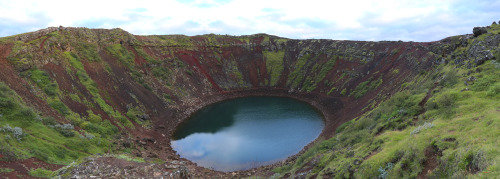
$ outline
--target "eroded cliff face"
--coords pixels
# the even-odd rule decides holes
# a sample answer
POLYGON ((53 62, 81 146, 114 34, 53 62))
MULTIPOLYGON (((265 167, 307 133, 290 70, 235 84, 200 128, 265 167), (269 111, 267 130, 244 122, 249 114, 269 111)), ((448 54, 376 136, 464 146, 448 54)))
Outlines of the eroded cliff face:
MULTIPOLYGON (((16 43, 4 45, 11 52, 4 55, 6 68, 12 69, 3 81, 16 78, 15 83, 20 83, 29 88, 36 89, 28 77, 22 77, 23 73, 36 69, 45 71, 59 88, 61 101, 71 110, 83 117, 88 116, 86 111, 91 110, 107 119, 113 119, 112 110, 106 111, 107 105, 125 117, 127 112, 136 108, 149 116, 155 124, 163 123, 166 129, 178 122, 177 116, 183 113, 187 114, 207 104, 225 98, 217 96, 232 96, 236 93, 244 93, 249 96, 252 91, 274 91, 283 95, 293 96, 297 94, 312 96, 311 103, 328 106, 327 113, 332 113, 327 120, 329 124, 337 124, 353 118, 362 113, 369 104, 374 105, 401 87, 401 85, 419 73, 429 69, 441 56, 442 50, 431 51, 439 43, 391 42, 370 42, 319 40, 293 40, 263 34, 235 37, 231 36, 209 35, 191 37, 178 35, 168 36, 135 36, 119 29, 108 30, 60 27, 42 30, 37 32, 13 37, 16 43), (81 101, 72 99, 70 94, 76 94, 81 101), (92 86, 86 86, 86 75, 92 86), (96 98, 101 98, 104 102, 96 102, 96 98), (97 90, 92 92, 94 86, 97 90)), ((59 115, 40 101, 48 115, 59 115)), ((157 128, 161 125, 151 125, 157 128)))
POLYGON ((488 47, 498 45, 498 40, 490 44, 478 46, 464 54, 451 53, 470 44, 471 35, 457 36, 434 42, 419 43, 415 42, 375 42, 320 40, 294 40, 263 34, 243 36, 204 35, 200 36, 166 35, 136 36, 119 29, 106 30, 102 29, 70 28, 60 27, 44 29, 36 32, 3 38, 0 42, 0 81, 6 84, 30 107, 42 117, 52 117, 60 123, 71 123, 81 135, 88 133, 98 137, 105 136, 99 133, 121 134, 121 138, 114 145, 117 151, 134 146, 143 146, 135 151, 138 156, 151 156, 163 158, 178 158, 169 146, 169 137, 178 123, 203 106, 226 99, 245 96, 258 95, 286 96, 309 102, 324 113, 326 124, 322 136, 327 138, 333 136, 337 126, 347 121, 358 117, 403 88, 419 74, 426 73, 433 70, 433 66, 449 62, 446 58, 450 55, 460 56, 455 63, 472 67, 494 57, 488 47), (104 120, 115 127, 100 127, 104 120))

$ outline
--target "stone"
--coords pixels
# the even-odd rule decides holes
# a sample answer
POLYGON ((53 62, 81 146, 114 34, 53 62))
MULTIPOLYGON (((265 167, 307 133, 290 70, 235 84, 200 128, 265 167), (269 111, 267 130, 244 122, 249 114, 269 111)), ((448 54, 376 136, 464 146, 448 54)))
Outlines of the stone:
POLYGON ((494 55, 489 51, 487 51, 481 54, 476 58, 474 62, 476 63, 476 66, 478 66, 482 64, 486 61, 489 60, 494 59, 494 55))
POLYGON ((492 25, 497 25, 497 22, 495 21, 493 21, 492 25))
POLYGON ((487 33, 487 29, 484 27, 474 27, 473 30, 474 37, 477 37, 483 34, 487 33))
POLYGON ((130 148, 131 146, 131 145, 130 141, 126 140, 128 141, 123 142, 122 146, 126 148, 130 148))
POLYGON ((146 120, 150 120, 150 116, 148 114, 145 114, 141 115, 137 115, 138 118, 145 121, 146 120))

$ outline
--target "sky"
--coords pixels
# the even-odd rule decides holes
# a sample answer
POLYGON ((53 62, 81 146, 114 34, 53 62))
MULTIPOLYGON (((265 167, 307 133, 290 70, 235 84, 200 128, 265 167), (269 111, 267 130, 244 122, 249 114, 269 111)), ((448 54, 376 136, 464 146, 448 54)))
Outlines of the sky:
POLYGON ((52 26, 100 28, 120 28, 137 35, 165 35, 170 34, 199 35, 212 33, 216 34, 245 35, 263 33, 296 39, 325 39, 375 41, 390 40, 417 41, 421 42, 436 41, 451 36, 472 33, 472 27, 490 25, 494 21, 500 21, 500 0, 306 0, 302 1, 288 0, 163 0, 159 1, 145 0, 123 0, 117 1, 95 0, 0 0, 0 37, 34 31, 52 26))

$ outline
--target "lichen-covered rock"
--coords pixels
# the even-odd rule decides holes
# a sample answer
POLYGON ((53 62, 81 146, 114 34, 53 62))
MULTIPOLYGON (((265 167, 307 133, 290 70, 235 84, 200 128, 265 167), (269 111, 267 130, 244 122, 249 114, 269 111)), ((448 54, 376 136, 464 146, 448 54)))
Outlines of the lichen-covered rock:
POLYGON ((487 33, 487 29, 484 27, 474 27, 473 30, 474 37, 477 37, 483 34, 487 33))

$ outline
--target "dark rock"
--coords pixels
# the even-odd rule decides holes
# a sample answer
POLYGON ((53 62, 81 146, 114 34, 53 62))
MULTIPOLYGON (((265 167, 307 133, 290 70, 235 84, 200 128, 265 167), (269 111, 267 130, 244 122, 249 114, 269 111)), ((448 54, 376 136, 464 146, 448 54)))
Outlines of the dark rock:
POLYGON ((487 29, 484 27, 474 27, 473 30, 474 37, 476 37, 483 34, 487 33, 487 29))
POLYGON ((138 118, 145 121, 146 120, 150 120, 151 119, 149 115, 147 114, 141 114, 143 115, 139 115, 135 116, 138 117, 138 118))
POLYGON ((157 155, 153 153, 149 153, 147 157, 152 158, 157 158, 158 156, 157 155))
POLYGON ((477 66, 478 66, 484 63, 485 61, 489 60, 494 59, 494 55, 489 51, 484 51, 483 53, 479 54, 476 58, 474 62, 475 62, 477 66))
POLYGON ((126 148, 130 148, 131 146, 130 140, 129 142, 128 140, 126 141, 121 145, 126 148))
POLYGON ((153 138, 144 138, 143 140, 147 142, 155 143, 156 140, 153 138))
POLYGON ((497 25, 497 22, 495 21, 493 21, 492 25, 497 25))
POLYGON ((143 146, 147 144, 145 141, 137 141, 138 144, 143 145, 143 146))
POLYGON ((361 161, 357 159, 354 161, 355 166, 356 165, 362 164, 361 163, 361 161))

